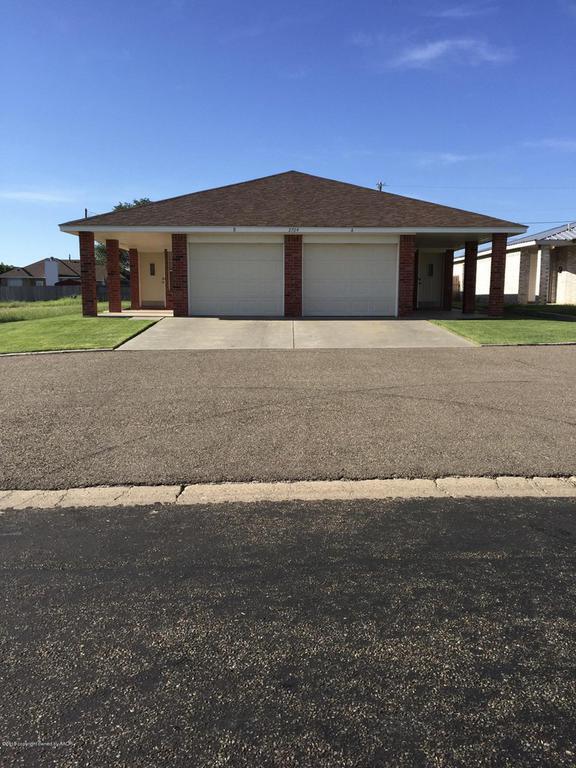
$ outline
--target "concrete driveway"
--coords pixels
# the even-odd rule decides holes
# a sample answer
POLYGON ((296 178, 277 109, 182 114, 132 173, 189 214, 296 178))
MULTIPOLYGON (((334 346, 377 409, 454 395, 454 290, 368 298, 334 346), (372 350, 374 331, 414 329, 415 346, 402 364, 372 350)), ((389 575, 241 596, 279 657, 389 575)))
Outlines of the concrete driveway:
POLYGON ((232 319, 212 318, 165 318, 146 331, 122 345, 119 349, 148 351, 153 350, 293 349, 392 348, 449 348, 474 346, 470 342, 424 320, 342 319, 232 319))

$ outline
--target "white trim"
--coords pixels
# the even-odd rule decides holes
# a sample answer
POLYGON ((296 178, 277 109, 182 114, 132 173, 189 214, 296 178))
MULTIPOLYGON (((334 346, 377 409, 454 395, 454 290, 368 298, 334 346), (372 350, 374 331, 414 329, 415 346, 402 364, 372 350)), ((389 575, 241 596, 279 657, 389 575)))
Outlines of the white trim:
POLYGON ((548 246, 556 248, 567 247, 573 247, 576 242, 576 239, 570 240, 556 240, 548 239, 546 240, 537 240, 536 243, 540 247, 544 246, 548 246))
MULTIPOLYGON (((320 234, 306 234, 302 235, 304 244, 344 244, 342 243, 356 244, 360 242, 358 232, 350 233, 347 231, 343 233, 333 234, 318 233, 320 234)), ((370 233, 361 233, 360 235, 362 244, 371 244, 394 245, 399 243, 399 235, 386 235, 370 233)))
POLYGON ((386 234, 521 234, 527 232, 527 227, 431 227, 408 227, 404 228, 394 227, 251 227, 237 226, 209 227, 141 226, 91 225, 87 223, 86 226, 70 226, 60 225, 59 229, 63 232, 74 234, 81 232, 132 232, 189 233, 199 232, 210 233, 277 233, 284 234, 329 233, 340 234, 344 233, 365 234, 381 233, 386 234))
MULTIPOLYGON (((507 244, 507 253, 510 253, 523 250, 529 248, 537 247, 539 248, 543 245, 549 245, 552 247, 565 247, 574 245, 574 241, 563 240, 559 241, 547 240, 540 240, 534 239, 534 240, 518 242, 511 242, 507 244)), ((478 258, 481 258, 491 256, 492 252, 492 248, 491 248, 478 251, 478 258)), ((455 264, 459 261, 463 261, 464 256, 455 258, 455 264)))
POLYGON ((187 238, 188 242, 198 244, 220 243, 224 244, 229 243, 272 244, 277 244, 284 243, 284 235, 276 233, 188 233, 187 238))

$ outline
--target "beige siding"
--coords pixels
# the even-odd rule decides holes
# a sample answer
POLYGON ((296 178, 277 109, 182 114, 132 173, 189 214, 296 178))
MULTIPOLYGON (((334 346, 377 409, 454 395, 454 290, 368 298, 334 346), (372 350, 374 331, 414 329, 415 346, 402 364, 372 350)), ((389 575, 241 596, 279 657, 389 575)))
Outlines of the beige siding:
POLYGON ((569 304, 576 303, 576 246, 567 248, 557 249, 558 255, 558 266, 562 266, 562 272, 557 273, 556 303, 569 304))

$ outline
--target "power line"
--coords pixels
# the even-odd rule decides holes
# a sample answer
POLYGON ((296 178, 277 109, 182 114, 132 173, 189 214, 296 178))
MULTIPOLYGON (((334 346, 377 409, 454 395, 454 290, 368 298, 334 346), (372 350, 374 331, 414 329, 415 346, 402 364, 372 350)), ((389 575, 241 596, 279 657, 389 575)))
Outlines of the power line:
POLYGON ((480 189, 517 190, 525 191, 545 189, 545 190, 556 189, 567 191, 575 191, 576 187, 562 187, 558 186, 544 187, 536 187, 532 185, 519 187, 497 187, 493 186, 477 187, 442 185, 420 184, 384 184, 385 187, 397 189, 472 189, 470 190, 480 189))
POLYGON ((529 225, 544 224, 563 224, 567 223, 567 219, 561 219, 563 220, 547 221, 526 221, 522 223, 529 225))

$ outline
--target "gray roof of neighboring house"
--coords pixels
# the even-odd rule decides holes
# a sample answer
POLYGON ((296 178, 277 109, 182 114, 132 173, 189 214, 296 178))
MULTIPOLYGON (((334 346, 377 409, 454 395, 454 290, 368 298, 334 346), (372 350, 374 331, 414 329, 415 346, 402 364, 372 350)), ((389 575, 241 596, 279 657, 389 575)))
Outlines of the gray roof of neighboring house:
POLYGON ((550 240, 551 241, 571 241, 576 239, 576 222, 571 222, 555 228, 536 233, 529 234, 509 240, 509 245, 514 245, 524 243, 537 241, 537 242, 550 240))
MULTIPOLYGON (((576 221, 564 224, 559 227, 554 228, 535 233, 528 234, 512 238, 508 242, 508 250, 513 249, 514 246, 535 242, 539 243, 548 241, 553 242, 559 242, 564 241, 568 243, 576 241, 576 221)), ((491 247, 489 246, 479 251, 478 256, 480 258, 491 254, 491 247)), ((455 257, 455 264, 464 260, 463 254, 455 257)))

